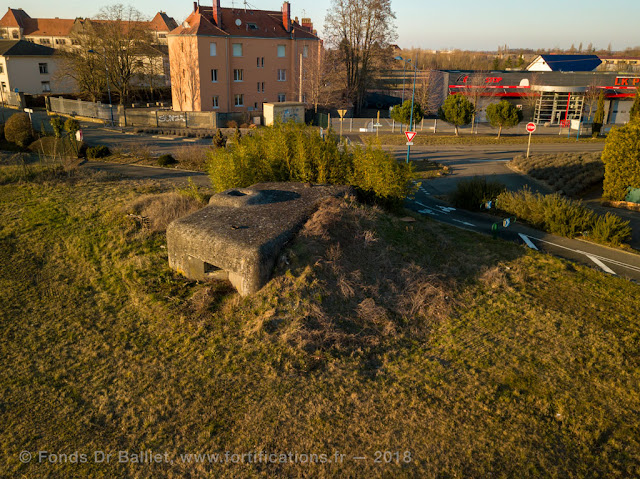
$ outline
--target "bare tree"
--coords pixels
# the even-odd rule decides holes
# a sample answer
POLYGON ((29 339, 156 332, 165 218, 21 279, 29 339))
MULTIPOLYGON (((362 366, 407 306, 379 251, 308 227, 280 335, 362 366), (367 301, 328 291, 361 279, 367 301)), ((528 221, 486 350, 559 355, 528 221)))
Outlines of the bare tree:
POLYGON ((591 120, 595 112, 597 107, 598 99, 602 90, 600 87, 600 82, 594 79, 588 86, 584 96, 585 113, 587 114, 587 121, 591 120))
POLYGON ((326 51, 320 44, 317 49, 310 49, 307 58, 304 58, 302 64, 303 71, 302 92, 307 104, 312 104, 316 113, 319 107, 327 107, 335 104, 338 96, 336 89, 336 67, 333 61, 336 52, 326 51))
POLYGON ((476 116, 479 109, 479 103, 481 98, 487 94, 490 90, 486 82, 487 74, 486 72, 477 72, 467 76, 465 80, 465 88, 462 88, 460 92, 473 104, 474 108, 471 124, 471 133, 474 132, 476 116))
POLYGON ((121 105, 129 100, 133 78, 136 73, 137 64, 143 48, 151 43, 152 39, 143 15, 133 7, 120 4, 104 7, 100 12, 96 21, 92 21, 93 28, 100 41, 102 52, 105 56, 112 88, 119 93, 121 105))
POLYGON ((540 96, 540 94, 536 87, 539 83, 539 78, 537 74, 532 74, 528 81, 529 83, 528 88, 524 88, 522 96, 523 105, 527 108, 528 112, 533 115, 537 103, 540 96))
POLYGON ((394 23, 395 15, 391 8, 391 0, 333 0, 325 21, 325 34, 328 45, 336 49, 340 54, 339 60, 343 63, 345 68, 346 98, 353 103, 355 111, 359 112, 363 105, 366 92, 376 74, 374 68, 377 58, 387 55, 387 47, 396 37, 394 23))
POLYGON ((98 53, 100 42, 98 36, 76 32, 72 32, 71 37, 74 47, 70 49, 61 49, 55 53, 61 58, 61 66, 55 75, 57 79, 70 79, 74 81, 82 96, 94 102, 101 98, 106 87, 107 71, 104 55, 98 53))
POLYGON ((172 91, 174 106, 177 106, 179 111, 194 111, 200 104, 200 78, 197 63, 192 59, 197 57, 197 38, 188 36, 174 38, 170 40, 169 49, 172 91))

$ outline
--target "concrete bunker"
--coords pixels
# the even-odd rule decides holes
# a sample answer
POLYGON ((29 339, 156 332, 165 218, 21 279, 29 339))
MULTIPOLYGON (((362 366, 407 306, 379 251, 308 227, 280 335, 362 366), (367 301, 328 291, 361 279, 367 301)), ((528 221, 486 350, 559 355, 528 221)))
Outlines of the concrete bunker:
POLYGON ((206 207, 171 223, 167 230, 169 266, 191 279, 198 280, 218 279, 230 281, 241 295, 247 295, 257 291, 269 281, 280 252, 284 245, 291 240, 314 211, 322 199, 332 196, 343 196, 352 190, 347 186, 334 186, 293 183, 260 183, 247 188, 234 188, 212 196, 206 207))

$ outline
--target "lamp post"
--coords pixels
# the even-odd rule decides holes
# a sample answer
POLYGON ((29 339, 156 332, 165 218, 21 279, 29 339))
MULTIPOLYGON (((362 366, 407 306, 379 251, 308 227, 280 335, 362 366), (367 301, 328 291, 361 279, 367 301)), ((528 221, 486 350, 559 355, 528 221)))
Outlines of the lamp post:
MULTIPOLYGON (((417 76, 417 72, 418 70, 414 63, 411 59, 404 59, 400 56, 398 56, 394 59, 403 61, 405 64, 405 68, 408 63, 414 70, 414 74, 413 87, 411 107, 409 131, 412 131, 413 127, 413 119, 415 99, 415 92, 417 76)), ((406 163, 409 163, 410 157, 410 151, 411 147, 408 143, 407 148, 407 152, 406 163)))
MULTIPOLYGON (((106 52, 103 51, 103 55, 105 67, 106 75, 106 81, 107 85, 109 102, 110 110, 111 122, 111 126, 115 125, 114 121, 113 110, 112 100, 111 95, 109 77, 109 73, 108 66, 106 58, 106 52)), ((96 54, 98 53, 91 49, 87 51, 92 54, 96 54)))

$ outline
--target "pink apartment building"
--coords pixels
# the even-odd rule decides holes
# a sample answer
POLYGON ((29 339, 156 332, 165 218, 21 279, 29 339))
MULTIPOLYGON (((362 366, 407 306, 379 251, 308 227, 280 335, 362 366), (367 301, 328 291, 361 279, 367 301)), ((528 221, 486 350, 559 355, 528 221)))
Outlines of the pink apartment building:
POLYGON ((173 110, 181 111, 262 112, 262 103, 305 100, 303 80, 314 69, 312 64, 320 61, 321 41, 317 36, 309 19, 291 20, 290 3, 285 1, 281 12, 220 7, 220 0, 214 0, 214 7, 202 6, 194 2, 194 10, 180 26, 169 33, 168 41, 172 88, 173 110))

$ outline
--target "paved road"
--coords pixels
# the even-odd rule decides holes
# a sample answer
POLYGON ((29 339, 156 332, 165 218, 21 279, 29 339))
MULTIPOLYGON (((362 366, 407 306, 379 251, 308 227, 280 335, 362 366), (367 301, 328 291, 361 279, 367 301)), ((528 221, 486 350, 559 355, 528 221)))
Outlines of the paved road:
POLYGON ((516 222, 505 228, 501 225, 504 218, 481 213, 474 213, 454 208, 450 205, 434 197, 430 192, 428 187, 423 183, 413 200, 407 200, 407 206, 411 209, 436 220, 461 228, 485 234, 492 235, 492 228, 494 224, 498 225, 497 237, 509 240, 533 249, 543 251, 567 259, 593 267, 609 274, 616 275, 640 282, 640 255, 581 241, 556 236, 535 230, 516 222))

